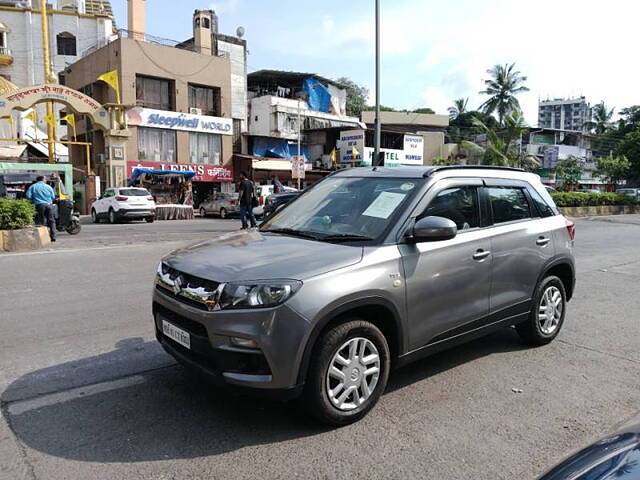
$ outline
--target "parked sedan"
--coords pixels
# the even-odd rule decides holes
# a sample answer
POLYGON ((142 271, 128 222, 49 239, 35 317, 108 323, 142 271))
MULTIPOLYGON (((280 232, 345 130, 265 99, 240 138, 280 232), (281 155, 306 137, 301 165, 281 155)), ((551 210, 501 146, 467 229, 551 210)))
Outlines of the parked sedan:
POLYGON ((544 475, 538 480, 608 480, 612 479, 627 480, 637 480, 640 476, 640 422, 598 441, 574 454, 544 475))
POLYGON ((91 215, 93 223, 99 223, 101 219, 106 219, 112 224, 122 220, 139 220, 144 219, 150 223, 154 221, 155 217, 156 205, 152 196, 149 191, 143 188, 131 187, 123 188, 110 188, 106 190, 103 195, 92 204, 91 209, 91 215))
POLYGON ((303 192, 297 191, 286 192, 275 194, 268 196, 265 202, 264 209, 264 213, 265 217, 267 217, 274 213, 279 207, 287 204, 292 201, 299 196, 303 192))
POLYGON ((213 195, 200 205, 199 212, 202 217, 212 214, 219 215, 222 219, 226 218, 230 215, 237 214, 239 211, 239 193, 229 193, 215 192, 213 195))

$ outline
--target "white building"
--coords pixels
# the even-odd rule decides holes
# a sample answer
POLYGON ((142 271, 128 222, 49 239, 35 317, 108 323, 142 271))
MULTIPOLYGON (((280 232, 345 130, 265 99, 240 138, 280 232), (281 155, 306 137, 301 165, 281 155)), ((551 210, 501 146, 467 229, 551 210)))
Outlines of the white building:
MULTIPOLYGON (((109 0, 49 0, 48 20, 49 36, 49 48, 53 70, 57 75, 80 58, 84 52, 92 49, 97 45, 103 45, 111 39, 114 33, 114 20, 109 0)), ((41 17, 39 0, 0 0, 0 75, 19 87, 45 83, 44 73, 41 17)), ((66 135, 66 127, 59 125, 58 137, 66 135)), ((42 104, 38 109, 38 115, 40 119, 44 117, 45 108, 42 104)), ((29 126, 20 121, 20 131, 25 131, 29 126)), ((38 128, 46 131, 42 120, 38 128)), ((60 77, 60 83, 64 83, 64 79, 60 77)))

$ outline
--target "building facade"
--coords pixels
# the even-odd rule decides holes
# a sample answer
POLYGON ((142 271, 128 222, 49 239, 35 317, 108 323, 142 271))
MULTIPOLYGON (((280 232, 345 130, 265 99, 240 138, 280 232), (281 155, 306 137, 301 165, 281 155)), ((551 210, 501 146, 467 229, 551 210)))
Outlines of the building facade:
POLYGON ((573 99, 559 99, 540 101, 538 111, 538 124, 540 128, 547 128, 574 131, 586 131, 585 124, 591 121, 592 115, 592 110, 590 104, 586 101, 585 96, 573 99))

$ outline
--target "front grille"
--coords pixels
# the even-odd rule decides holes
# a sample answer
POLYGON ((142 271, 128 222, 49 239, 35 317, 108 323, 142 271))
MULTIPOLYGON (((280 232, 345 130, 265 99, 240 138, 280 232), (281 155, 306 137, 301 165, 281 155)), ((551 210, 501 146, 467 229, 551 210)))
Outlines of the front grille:
POLYGON ((156 282, 156 288, 168 295, 172 296, 176 300, 202 310, 208 311, 212 311, 217 304, 219 282, 203 279, 189 274, 183 273, 165 264, 162 264, 156 282))

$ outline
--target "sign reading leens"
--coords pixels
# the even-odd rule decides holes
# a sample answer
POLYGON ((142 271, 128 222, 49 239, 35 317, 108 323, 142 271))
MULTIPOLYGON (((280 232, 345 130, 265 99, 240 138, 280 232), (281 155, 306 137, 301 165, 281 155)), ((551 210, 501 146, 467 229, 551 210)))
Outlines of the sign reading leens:
POLYGON ((158 110, 137 107, 127 111, 127 118, 129 126, 136 126, 188 131, 228 135, 233 135, 233 124, 231 119, 209 116, 188 114, 184 113, 158 110))
POLYGON ((159 170, 186 171, 192 171, 197 174, 193 177, 193 181, 214 182, 229 182, 233 181, 233 172, 232 168, 228 166, 207 164, 182 164, 144 161, 127 162, 127 178, 131 178, 134 168, 149 168, 159 170))

